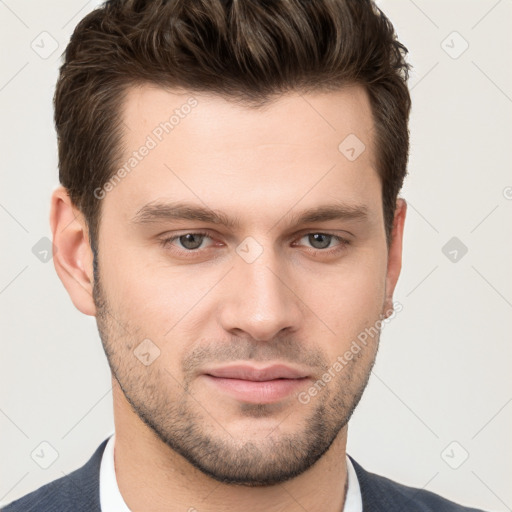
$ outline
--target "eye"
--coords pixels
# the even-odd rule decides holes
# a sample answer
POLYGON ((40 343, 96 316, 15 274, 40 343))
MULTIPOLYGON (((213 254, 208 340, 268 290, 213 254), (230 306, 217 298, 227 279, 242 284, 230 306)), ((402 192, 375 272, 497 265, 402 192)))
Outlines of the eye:
MULTIPOLYGON (((211 239, 211 236, 206 232, 188 232, 161 239, 160 244, 165 248, 172 247, 173 250, 182 255, 187 256, 193 256, 201 252, 201 249, 206 250, 207 248, 203 244, 206 238, 211 239)), ((306 239, 313 246, 305 249, 314 255, 331 255, 343 250, 351 242, 337 235, 320 232, 309 232, 300 237, 298 240, 306 239), (334 240, 337 244, 331 245, 334 240)), ((294 243, 294 246, 299 245, 294 243)))
POLYGON ((178 246, 179 250, 190 252, 196 251, 201 248, 202 243, 205 237, 210 238, 208 233, 202 232, 191 232, 167 238, 161 241, 163 246, 171 245, 176 239, 182 247, 178 246))
POLYGON ((301 240, 307 238, 308 243, 312 244, 312 253, 317 254, 323 253, 330 254, 342 250, 351 242, 337 235, 320 232, 312 232, 304 235, 299 239, 301 240), (337 244, 333 246, 330 243, 337 240, 337 244))

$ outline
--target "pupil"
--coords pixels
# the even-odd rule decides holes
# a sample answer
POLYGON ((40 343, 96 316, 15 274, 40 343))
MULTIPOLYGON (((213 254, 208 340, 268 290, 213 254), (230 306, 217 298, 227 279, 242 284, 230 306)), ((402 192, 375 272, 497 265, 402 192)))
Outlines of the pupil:
POLYGON ((325 248, 329 246, 330 236, 331 235, 327 235, 319 233, 319 234, 308 235, 310 236, 310 241, 315 248, 325 248), (322 242, 321 238, 325 239, 323 243, 320 243, 320 247, 316 247, 314 243, 318 242, 318 237, 320 237, 320 242, 322 242))
MULTIPOLYGON (((330 239, 330 235, 318 233, 309 235, 310 243, 317 248, 321 249, 325 248, 329 246, 330 239), (319 247, 315 245, 320 242, 319 247)), ((188 249, 196 249, 202 245, 200 241, 194 240, 196 236, 200 240, 201 240, 202 235, 191 234, 187 234, 180 237, 180 240, 183 246, 188 249)))
POLYGON ((200 240, 202 235, 191 234, 187 234, 180 237, 180 240, 183 246, 188 249, 197 249, 201 244, 201 242, 197 243, 197 241, 194 242, 194 237, 198 237, 200 240), (184 239, 185 241, 182 240, 184 239))

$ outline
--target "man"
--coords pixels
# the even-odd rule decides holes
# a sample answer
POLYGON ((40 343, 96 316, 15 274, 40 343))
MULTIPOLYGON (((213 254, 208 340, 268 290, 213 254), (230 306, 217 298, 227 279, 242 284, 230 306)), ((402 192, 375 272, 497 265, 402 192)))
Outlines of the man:
POLYGON ((375 360, 381 326, 394 312, 393 294, 400 272, 406 202, 398 196, 407 170, 409 98, 404 47, 397 40, 389 20, 368 0, 223 1, 219 0, 121 1, 109 1, 80 21, 67 48, 54 99, 61 185, 52 195, 51 214, 55 267, 75 306, 86 315, 94 315, 112 373, 115 434, 102 442, 85 466, 8 505, 4 511, 218 511, 222 510, 340 512, 395 510, 450 511, 471 510, 425 490, 411 488, 366 471, 346 453, 348 422, 362 395, 375 360))

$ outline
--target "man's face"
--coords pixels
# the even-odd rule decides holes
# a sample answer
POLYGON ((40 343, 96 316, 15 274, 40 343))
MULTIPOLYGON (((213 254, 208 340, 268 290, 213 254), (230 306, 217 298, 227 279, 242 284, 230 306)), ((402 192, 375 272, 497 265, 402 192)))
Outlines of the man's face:
POLYGON ((129 92, 122 117, 126 126, 123 165, 138 151, 137 161, 132 160, 102 200, 102 213, 98 243, 98 278, 94 290, 98 326, 111 368, 131 408, 161 440, 200 470, 218 480, 254 486, 280 483, 307 470, 325 453, 345 427, 364 390, 377 351, 378 336, 371 338, 340 370, 337 364, 359 335, 389 313, 387 270, 388 259, 381 199, 381 185, 374 162, 373 122, 366 92, 356 87, 321 95, 285 95, 264 110, 244 109, 217 97, 194 94, 193 108, 183 107, 192 95, 143 86, 129 92), (172 218, 178 203, 222 213, 234 225, 218 224, 203 218, 189 220, 172 218), (233 374, 234 365, 256 370, 282 364, 294 370, 296 378, 255 383, 247 379, 268 379, 266 374, 233 374), (297 224, 297 218, 307 210, 343 205, 354 214, 328 219, 313 219, 297 224), (174 128, 161 128, 177 108, 174 128), (330 370, 332 378, 327 382, 321 378, 330 370))

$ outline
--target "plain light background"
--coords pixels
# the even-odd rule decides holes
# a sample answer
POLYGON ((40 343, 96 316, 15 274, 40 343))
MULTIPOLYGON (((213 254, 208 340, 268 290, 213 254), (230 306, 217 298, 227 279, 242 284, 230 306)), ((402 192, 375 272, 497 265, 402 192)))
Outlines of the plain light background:
MULTIPOLYGON (((512 510, 512 391, 511 380, 512 246, 512 184, 511 161, 512 129, 512 0, 383 0, 377 3, 392 20, 400 40, 409 48, 409 60, 413 65, 410 82, 412 100, 410 169, 402 195, 408 202, 403 267, 395 296, 404 308, 383 331, 377 361, 367 390, 349 425, 348 451, 364 468, 411 486, 428 489, 460 503, 495 511, 512 510)), ((0 274, 1 347, 0 366, 0 506, 83 465, 101 441, 114 431, 110 374, 94 320, 76 311, 54 270, 53 261, 41 261, 41 238, 51 238, 48 218, 50 194, 58 182, 56 137, 53 126, 52 99, 61 55, 77 22, 100 2, 75 0, 30 1, 0 0, 0 53, 1 157, 0 224, 2 243, 0 274)))

